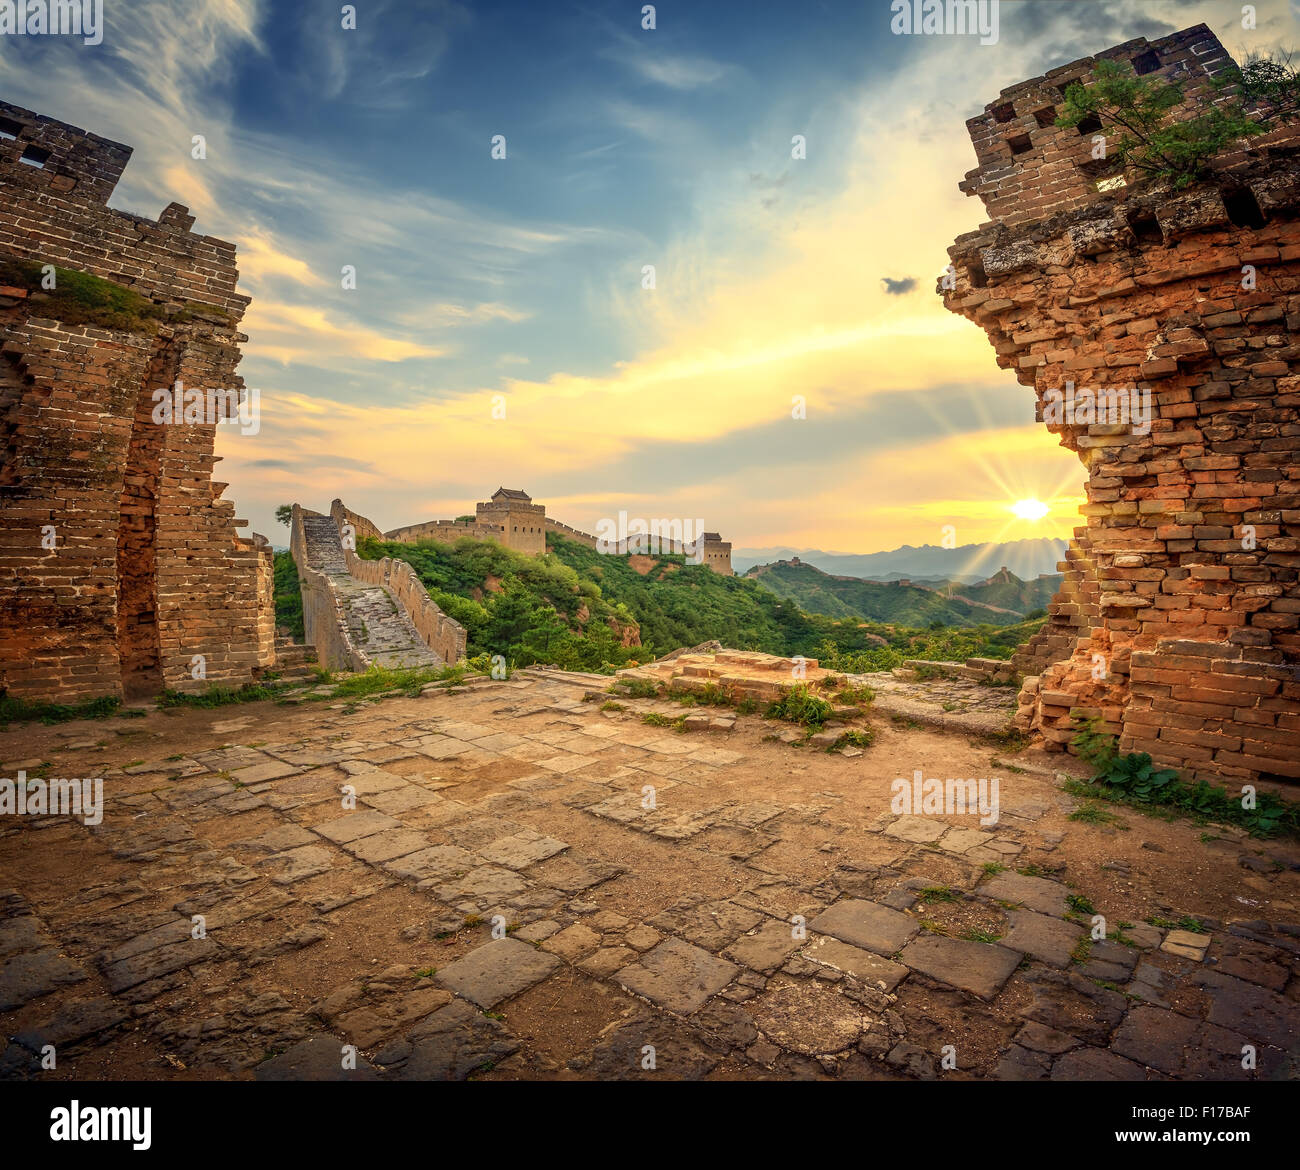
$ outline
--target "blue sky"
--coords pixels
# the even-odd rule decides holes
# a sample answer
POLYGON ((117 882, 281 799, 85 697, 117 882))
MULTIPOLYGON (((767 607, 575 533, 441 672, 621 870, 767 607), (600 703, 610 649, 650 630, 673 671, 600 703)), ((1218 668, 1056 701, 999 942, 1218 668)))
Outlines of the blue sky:
POLYGON ((589 529, 612 514, 699 517, 741 546, 817 546, 859 551, 938 541, 941 523, 955 524, 959 541, 1069 534, 1081 493, 1082 467, 1033 421, 1032 395, 997 367, 982 332, 946 313, 932 289, 951 239, 983 221, 982 207, 956 188, 975 161, 963 123, 1008 84, 1138 35, 1157 36, 1205 20, 1235 53, 1296 42, 1285 0, 1258 3, 1258 30, 1241 30, 1239 4, 1193 0, 1002 0, 999 41, 891 35, 888 2, 657 4, 655 30, 642 29, 641 4, 358 2, 356 29, 343 29, 337 2, 107 0, 104 44, 92 47, 64 38, 0 38, 0 97, 132 145, 136 152, 111 205, 153 217, 172 199, 190 206, 199 231, 237 242, 243 289, 252 296, 241 375, 262 393, 262 433, 221 432, 221 475, 242 517, 281 543, 273 507, 290 499, 321 509, 336 495, 386 528, 466 511, 500 484, 527 489, 560 520, 589 529), (1053 505, 1043 522, 1007 521, 1007 505, 1029 495, 1053 505), (340 287, 342 266, 356 266, 356 290, 340 287), (194 134, 206 137, 207 159, 190 157, 194 134), (793 135, 805 136, 807 158, 791 158, 793 135), (791 419, 793 396, 806 400, 807 419, 791 419), (490 157, 496 134, 506 137, 506 159, 490 157), (643 265, 655 265, 656 288, 642 288, 643 265))

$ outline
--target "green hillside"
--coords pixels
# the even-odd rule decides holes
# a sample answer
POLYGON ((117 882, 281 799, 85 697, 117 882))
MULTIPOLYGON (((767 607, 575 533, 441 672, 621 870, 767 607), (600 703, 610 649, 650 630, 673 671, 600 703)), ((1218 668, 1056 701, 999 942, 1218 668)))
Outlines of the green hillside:
MULTIPOLYGON (((515 665, 547 663, 573 669, 602 670, 651 659, 677 649, 716 639, 728 647, 830 659, 846 670, 886 669, 909 657, 1007 657, 1040 623, 999 630, 991 625, 919 629, 811 614, 750 578, 721 576, 676 554, 634 558, 603 554, 548 533, 548 555, 528 557, 491 542, 462 538, 453 544, 360 541, 357 552, 364 558, 397 557, 410 563, 440 607, 467 628, 469 657, 502 654, 515 665)), ((990 612, 966 605, 970 614, 990 612)), ((924 625, 942 622, 927 616, 924 625)))
POLYGON ((965 586, 959 584, 953 585, 952 592, 961 596, 984 604, 1003 608, 1024 614, 1040 609, 1045 609, 1060 588, 1063 578, 1061 574, 1046 575, 1025 581, 1004 568, 981 584, 965 586))
POLYGON ((955 585, 951 591, 897 583, 880 583, 826 574, 812 565, 784 561, 752 568, 746 576, 771 591, 796 603, 803 611, 839 618, 848 618, 912 626, 927 626, 933 623, 968 626, 973 624, 1012 625, 1022 620, 1027 612, 1047 606, 1060 580, 1023 582, 1009 572, 1001 572, 987 584, 971 586, 955 585))

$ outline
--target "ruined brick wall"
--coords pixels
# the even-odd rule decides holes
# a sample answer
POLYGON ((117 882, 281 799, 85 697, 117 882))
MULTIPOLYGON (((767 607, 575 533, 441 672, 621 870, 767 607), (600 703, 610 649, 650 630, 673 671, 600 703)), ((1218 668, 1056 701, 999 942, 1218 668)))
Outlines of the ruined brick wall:
MULTIPOLYGON (((1053 633, 1025 654, 1036 666, 1065 647, 1071 627, 1055 619, 1082 594, 1087 617, 1074 648, 1027 680, 1021 698, 1025 720, 1057 748, 1067 744, 1075 715, 1095 715, 1120 736, 1121 750, 1144 750, 1189 776, 1222 781, 1300 777, 1300 398, 1300 166, 1296 125, 1282 126, 1216 159, 1213 178, 1178 192, 1127 176, 1098 188, 1084 134, 1051 126, 1038 112, 1060 104, 1058 83, 1091 70, 1089 58, 1007 90, 970 124, 981 165, 962 186, 982 198, 994 219, 950 248, 956 287, 943 289, 946 306, 987 330, 1000 364, 1037 393, 1039 416, 1081 460, 1087 473, 1086 533, 1072 545, 1081 574, 1053 603, 1053 633), (1050 414, 1068 382, 1079 392, 1150 395, 1150 426, 1050 414)), ((1157 42, 1134 41, 1104 54, 1139 61, 1142 70, 1183 80, 1191 103, 1203 100, 1205 80, 1228 58, 1207 28, 1198 26, 1157 42)))
POLYGON ((274 662, 269 545, 239 537, 232 504, 219 499, 225 485, 212 481, 216 422, 164 425, 153 422, 153 391, 180 382, 191 388, 241 391, 237 326, 249 299, 236 293, 235 245, 194 233, 186 209, 173 203, 154 221, 109 209, 106 203, 131 154, 129 148, 17 107, 0 102, 0 263, 33 262, 83 273, 137 293, 155 309, 155 316, 111 327, 67 323, 59 298, 25 287, 0 288, 0 440, 4 453, 0 476, 0 604, 0 687, 23 697, 72 699, 249 681, 274 662), (206 678, 193 678, 196 655, 204 661, 206 678))

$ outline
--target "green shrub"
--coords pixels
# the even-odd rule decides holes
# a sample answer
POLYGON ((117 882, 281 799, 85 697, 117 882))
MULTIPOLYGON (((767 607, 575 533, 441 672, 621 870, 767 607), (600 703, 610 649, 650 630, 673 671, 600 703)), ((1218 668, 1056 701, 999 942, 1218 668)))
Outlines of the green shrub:
POLYGON ((766 713, 766 718, 783 720, 800 724, 814 729, 819 728, 832 716, 833 709, 830 703, 814 694, 806 684, 798 684, 785 693, 781 699, 770 704, 766 713))

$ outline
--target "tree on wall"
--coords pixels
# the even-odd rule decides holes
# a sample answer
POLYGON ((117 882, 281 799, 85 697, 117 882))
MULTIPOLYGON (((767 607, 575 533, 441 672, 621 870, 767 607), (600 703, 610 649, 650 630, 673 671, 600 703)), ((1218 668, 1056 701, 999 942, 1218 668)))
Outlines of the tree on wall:
MULTIPOLYGON (((1185 187, 1207 173, 1209 160, 1235 140, 1262 133, 1268 125, 1247 115, 1238 96, 1227 96, 1217 100, 1202 111, 1181 120, 1170 121, 1170 113, 1184 101, 1182 85, 1156 77, 1139 77, 1129 62, 1101 61, 1095 66, 1092 82, 1086 86, 1076 81, 1066 89, 1064 108, 1055 125, 1074 128, 1092 118, 1102 131, 1119 131, 1117 143, 1107 133, 1107 154, 1119 167, 1136 169, 1152 179, 1168 179, 1175 189, 1185 187)), ((1229 75, 1215 86, 1223 93, 1235 82, 1229 75)))
POLYGON ((289 504, 282 504, 276 508, 275 515, 276 521, 287 526, 291 525, 293 505, 289 504))

